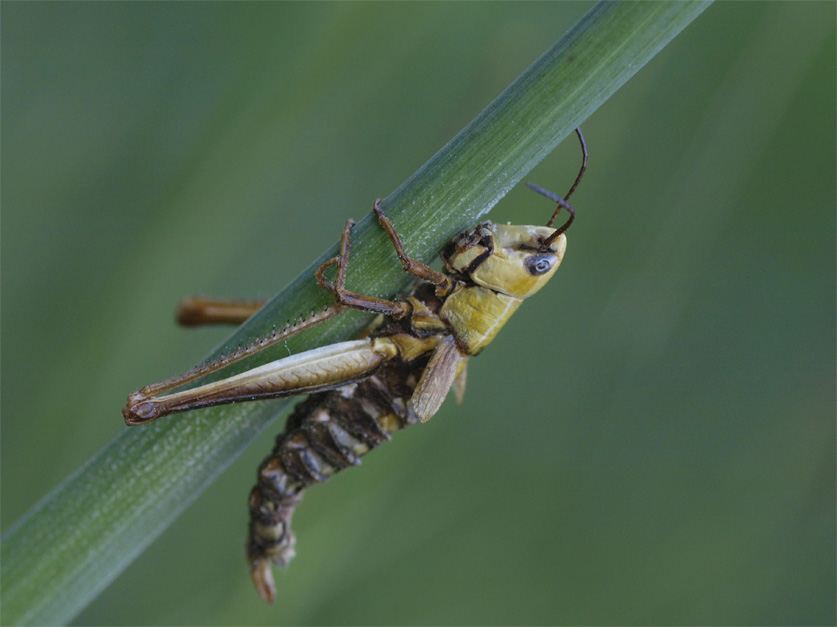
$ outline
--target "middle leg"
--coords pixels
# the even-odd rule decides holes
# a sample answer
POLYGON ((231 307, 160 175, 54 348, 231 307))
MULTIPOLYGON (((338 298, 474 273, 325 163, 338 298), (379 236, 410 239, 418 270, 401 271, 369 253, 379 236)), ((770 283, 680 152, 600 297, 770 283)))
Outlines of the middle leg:
POLYGON ((387 233, 393 245, 404 270, 411 274, 436 286, 437 296, 443 297, 451 292, 453 285, 451 279, 446 275, 433 269, 417 260, 412 258, 407 254, 402 242, 391 221, 385 216, 380 208, 381 198, 375 200, 373 208, 381 225, 387 233))
POLYGON ((333 294, 338 307, 343 306, 365 311, 387 315, 395 319, 400 319, 412 312, 412 307, 405 301, 391 301, 350 291, 345 288, 346 270, 347 270, 351 239, 351 232, 355 224, 350 218, 345 225, 341 239, 341 246, 339 255, 323 263, 317 270, 315 275, 320 286, 333 294), (333 284, 325 276, 325 270, 332 266, 337 266, 337 273, 333 284))

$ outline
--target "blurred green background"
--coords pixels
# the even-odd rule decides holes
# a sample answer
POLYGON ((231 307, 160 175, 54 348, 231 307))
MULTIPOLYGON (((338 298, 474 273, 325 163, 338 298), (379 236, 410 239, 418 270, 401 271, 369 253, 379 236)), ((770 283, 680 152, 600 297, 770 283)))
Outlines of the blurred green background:
MULTIPOLYGON (((248 490, 280 424, 264 435, 80 616, 78 624, 835 624, 835 3, 720 3, 711 7, 583 125, 591 155, 589 170, 573 201, 579 212, 562 269, 546 290, 524 306, 483 357, 473 361, 464 405, 449 402, 429 424, 410 429, 364 460, 363 466, 310 491, 295 518, 299 557, 277 578, 279 602, 268 608, 252 591, 243 556, 248 490)), ((359 218, 432 155, 593 5, 584 3, 398 4, 2 3, 2 526, 4 530, 123 428, 120 410, 128 391, 191 367, 227 334, 222 330, 181 331, 172 324, 173 307, 185 293, 270 297, 337 239, 346 217, 359 218)), ((527 178, 562 193, 577 172, 578 146, 569 139, 527 178)), ((518 187, 490 216, 497 221, 540 224, 549 210, 538 196, 518 187)))

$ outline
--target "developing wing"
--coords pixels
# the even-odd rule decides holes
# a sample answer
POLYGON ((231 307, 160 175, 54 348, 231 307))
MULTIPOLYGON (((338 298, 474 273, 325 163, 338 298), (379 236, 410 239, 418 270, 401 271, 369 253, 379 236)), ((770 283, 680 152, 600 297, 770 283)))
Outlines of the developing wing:
POLYGON ((421 377, 412 397, 412 403, 415 411, 422 422, 427 422, 438 410, 445 399, 455 380, 460 362, 466 359, 460 352, 453 337, 448 335, 436 348, 421 377))

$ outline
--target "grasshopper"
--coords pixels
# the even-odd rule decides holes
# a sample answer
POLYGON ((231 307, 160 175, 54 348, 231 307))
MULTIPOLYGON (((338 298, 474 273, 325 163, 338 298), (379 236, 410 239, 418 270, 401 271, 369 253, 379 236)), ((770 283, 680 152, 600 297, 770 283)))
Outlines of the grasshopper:
MULTIPOLYGON (((576 214, 568 201, 587 168, 587 149, 580 129, 575 129, 582 148, 582 166, 565 198, 530 183, 529 187, 559 205, 545 226, 511 226, 483 222, 454 238, 441 254, 443 273, 409 257, 393 224, 382 212, 379 199, 372 206, 405 271, 417 277, 417 285, 406 298, 392 301, 352 292, 345 285, 353 223, 349 218, 343 230, 339 255, 323 263, 316 272, 317 283, 334 296, 334 304, 245 347, 177 377, 145 387, 129 395, 123 415, 128 426, 142 425, 165 415, 220 404, 302 394, 312 394, 295 408, 272 450, 259 467, 258 480, 249 497, 250 518, 247 553, 252 579, 260 596, 271 604, 276 598, 271 563, 285 567, 294 555, 295 538, 289 524, 306 488, 360 462, 360 457, 389 439, 392 433, 409 425, 429 420, 438 410, 451 388, 460 402, 464 393, 467 360, 483 350, 525 299, 538 291, 554 274, 566 252, 566 233, 576 214), (230 377, 179 392, 175 390, 340 314, 348 308, 379 314, 373 326, 358 339, 337 343, 280 359, 230 377), (553 224, 562 208, 570 214, 565 223, 554 229, 553 224), (337 270, 332 281, 325 274, 332 266, 337 270)), ((195 298, 184 300, 177 317, 183 325, 244 321, 259 308, 262 302, 195 298)))

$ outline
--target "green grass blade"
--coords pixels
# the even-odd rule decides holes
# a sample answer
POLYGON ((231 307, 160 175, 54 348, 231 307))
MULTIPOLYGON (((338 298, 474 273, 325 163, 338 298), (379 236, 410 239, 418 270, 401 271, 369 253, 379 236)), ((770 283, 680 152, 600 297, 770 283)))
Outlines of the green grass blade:
MULTIPOLYGON (((13 526, 2 538, 2 623, 7 624, 52 624, 68 622, 138 555, 280 412, 287 400, 222 406, 191 414, 188 419, 168 418, 141 428, 127 429, 13 526)), ((404 239, 408 252, 428 262, 451 236, 473 224, 583 120, 709 5, 705 2, 690 1, 673 3, 600 3, 414 175, 389 196, 384 206, 404 239)), ((355 229, 349 282, 356 291, 391 295, 403 290, 409 280, 396 262, 389 243, 369 215, 355 229)), ((324 305, 328 300, 312 279, 313 269, 336 251, 336 244, 216 351, 215 355, 270 331, 276 319, 283 322, 324 305)), ((353 312, 288 342, 288 349, 297 351, 352 336, 367 319, 353 312)), ((258 356, 260 363, 287 353, 283 345, 258 356)), ((231 369, 239 371, 254 364, 252 360, 231 369)), ((334 225, 335 240, 340 225, 334 225)))

